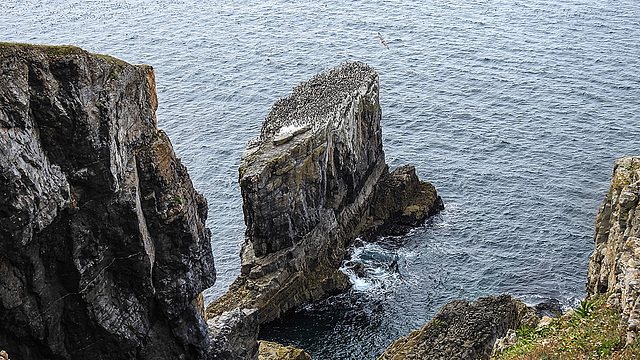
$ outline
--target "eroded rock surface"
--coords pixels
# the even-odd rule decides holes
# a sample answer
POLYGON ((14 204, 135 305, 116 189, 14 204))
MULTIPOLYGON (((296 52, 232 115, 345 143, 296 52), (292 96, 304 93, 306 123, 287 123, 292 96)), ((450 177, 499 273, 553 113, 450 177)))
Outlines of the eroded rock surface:
POLYGON ((241 274, 226 294, 208 307, 207 316, 212 317, 236 307, 257 308, 260 323, 273 320, 289 309, 343 290, 350 286, 347 276, 338 270, 355 238, 373 228, 390 229, 395 233, 423 223, 425 218, 442 208, 442 202, 431 185, 418 181, 414 169, 408 167, 389 175, 382 147, 381 113, 377 72, 367 66, 355 63, 346 63, 339 67, 317 75, 294 89, 290 96, 277 102, 264 122, 260 137, 250 143, 242 157, 239 180, 243 198, 244 217, 247 229, 241 252, 242 263, 241 274), (378 201, 374 201, 376 193, 383 194, 378 201))
POLYGON ((231 311, 226 312, 211 319, 207 320, 211 342, 209 353, 209 360, 219 359, 222 360, 254 360, 258 359, 259 347, 257 340, 259 329, 259 325, 257 321, 257 311, 254 309, 241 309, 237 308, 231 311))
POLYGON ((496 341, 504 337, 510 329, 518 329, 524 325, 530 328, 534 328, 539 320, 535 314, 535 310, 508 295, 501 295, 497 297, 491 296, 479 299, 475 302, 471 303, 461 300, 455 300, 444 305, 438 312, 424 327, 393 343, 378 360, 427 359, 440 360, 466 360, 489 359, 496 341))
POLYGON ((612 293, 610 300, 621 306, 623 321, 628 324, 627 340, 630 342, 637 337, 640 330, 640 209, 639 205, 640 193, 640 157, 629 157, 620 159, 615 162, 610 188, 595 220, 595 248, 588 267, 587 292, 587 299, 600 294, 612 293))
POLYGON ((445 207, 432 184, 419 180, 414 167, 406 165, 398 168, 390 173, 385 170, 376 185, 372 201, 365 216, 366 222, 362 236, 368 240, 380 236, 394 236, 403 235, 413 228, 422 225, 427 218, 434 215, 445 207))
POLYGON ((0 44, 0 344, 16 359, 202 359, 209 345, 206 325, 194 302, 199 293, 213 284, 215 277, 209 231, 205 226, 207 203, 194 189, 185 168, 175 155, 168 137, 157 129, 155 115, 157 104, 153 69, 148 66, 134 66, 109 57, 90 54, 78 48, 0 44))

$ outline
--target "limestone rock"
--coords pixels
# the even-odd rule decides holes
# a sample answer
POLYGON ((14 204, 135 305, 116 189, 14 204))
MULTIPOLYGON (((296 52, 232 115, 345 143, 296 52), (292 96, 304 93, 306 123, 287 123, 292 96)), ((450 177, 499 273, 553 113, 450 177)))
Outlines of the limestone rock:
POLYGON ((205 226, 207 203, 194 189, 185 168, 175 155, 168 137, 156 127, 155 113, 157 102, 153 69, 148 66, 134 66, 110 57, 91 54, 72 46, 55 47, 0 43, 0 239, 0 343, 12 356, 22 359, 114 359, 203 358, 209 345, 206 323, 194 304, 194 298, 216 280, 208 230, 205 226))
POLYGON ((344 290, 350 286, 348 277, 338 270, 355 238, 373 226, 382 228, 389 222, 400 220, 400 226, 388 225, 391 229, 421 224, 425 217, 441 209, 441 201, 432 186, 418 181, 414 170, 406 168, 389 176, 383 153, 378 75, 371 67, 356 63, 346 63, 336 69, 319 74, 295 88, 290 96, 275 103, 263 124, 260 137, 248 144, 239 171, 239 181, 243 198, 244 217, 247 228, 241 252, 241 273, 226 294, 208 306, 207 316, 212 317, 236 307, 257 308, 260 323, 273 320, 289 309, 344 290), (372 208, 376 191, 390 198, 376 203, 386 206, 393 203, 393 209, 372 208), (396 203, 390 200, 394 197, 427 199, 431 201, 396 203))
POLYGON ((423 359, 464 360, 489 359, 495 344, 497 340, 504 337, 510 329, 518 329, 523 325, 530 327, 535 327, 538 320, 533 309, 529 308, 521 302, 512 298, 508 295, 501 295, 497 297, 491 296, 479 299, 473 303, 461 300, 455 300, 444 305, 432 319, 421 329, 413 332, 405 338, 401 338, 388 347, 379 360, 423 359))
POLYGON ((292 346, 284 346, 280 344, 275 343, 266 341, 259 341, 259 360, 312 360, 311 356, 302 349, 298 349, 292 346))
POLYGON ((493 349, 491 353, 490 358, 498 357, 502 352, 508 349, 517 343, 518 339, 517 337, 517 333, 515 329, 509 329, 506 335, 498 339, 495 343, 493 349))
POLYGON ((591 298, 599 294, 612 293, 613 300, 621 306, 623 321, 628 324, 628 334, 627 341, 631 341, 638 336, 640 329, 640 211, 639 203, 640 195, 640 157, 629 157, 616 160, 610 188, 595 220, 595 248, 588 267, 587 292, 587 298, 591 298))
POLYGON ((229 360, 253 360, 258 359, 258 352, 259 346, 257 340, 259 329, 259 325, 257 321, 257 311, 254 309, 241 309, 237 308, 229 312, 226 312, 207 321, 211 343, 210 348, 208 352, 210 360, 218 359, 229 360))

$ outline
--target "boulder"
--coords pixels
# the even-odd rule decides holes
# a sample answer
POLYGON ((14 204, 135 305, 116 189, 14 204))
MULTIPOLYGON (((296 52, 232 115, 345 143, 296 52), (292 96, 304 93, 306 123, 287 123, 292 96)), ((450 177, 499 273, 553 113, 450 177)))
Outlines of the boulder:
POLYGON ((208 360, 254 360, 258 359, 258 353, 259 345, 257 340, 259 329, 259 325, 257 321, 257 311, 254 309, 243 309, 237 308, 231 311, 226 312, 207 321, 210 339, 211 339, 208 360))
POLYGON ((259 360, 312 360, 311 356, 303 350, 296 348, 292 346, 286 346, 279 344, 271 342, 265 341, 259 341, 259 360))
POLYGON ((545 316, 553 318, 558 318, 563 314, 562 305, 558 299, 548 299, 535 305, 534 307, 537 316, 541 318, 545 316))

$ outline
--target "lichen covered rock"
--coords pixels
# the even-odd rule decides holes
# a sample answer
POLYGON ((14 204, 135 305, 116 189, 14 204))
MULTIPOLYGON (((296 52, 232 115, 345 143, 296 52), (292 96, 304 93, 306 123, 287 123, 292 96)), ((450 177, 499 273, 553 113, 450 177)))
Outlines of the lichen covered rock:
POLYGON ((471 303, 461 300, 455 300, 444 305, 438 312, 424 327, 393 343, 377 360, 385 360, 420 359, 447 360, 453 359, 466 360, 489 359, 496 341, 504 337, 510 329, 520 329, 523 325, 533 329, 539 320, 535 314, 535 310, 508 295, 501 295, 497 297, 491 296, 479 299, 475 302, 471 303))
POLYGON ((303 350, 296 348, 292 346, 286 346, 279 344, 271 342, 265 341, 259 341, 259 353, 258 360, 312 360, 311 356, 303 350))
POLYGON ((259 309, 259 322, 274 320, 289 309, 346 289, 350 286, 347 276, 338 270, 355 238, 373 227, 385 228, 386 223, 402 219, 402 225, 420 225, 426 217, 441 208, 441 201, 432 186, 419 182, 411 168, 389 176, 382 147, 381 112, 379 101, 378 75, 371 67, 357 63, 346 63, 339 67, 317 75, 294 89, 290 96, 276 102, 263 124, 260 137, 250 143, 242 157, 239 180, 243 198, 244 217, 247 229, 241 252, 241 273, 226 294, 208 306, 207 316, 212 317, 236 307, 259 309), (419 204, 409 202, 395 204, 393 209, 377 209, 374 204, 388 206, 395 195, 406 199, 430 199, 419 204), (375 193, 384 194, 388 199, 374 202, 375 193))
POLYGON ((207 203, 194 189, 185 168, 175 155, 168 137, 156 127, 155 113, 157 102, 153 69, 148 66, 134 66, 113 58, 91 54, 72 46, 54 47, 1 43, 0 48, 0 239, 0 343, 12 356, 22 359, 114 359, 202 358, 209 344, 205 322, 193 300, 216 280, 208 230, 205 226, 207 203))
POLYGON ((640 193, 640 157, 628 157, 616 160, 610 188, 595 220, 595 248, 588 267, 587 292, 587 299, 592 298, 600 294, 612 293, 611 301, 621 305, 623 321, 628 324, 628 342, 637 337, 640 330, 640 209, 639 205, 640 193))

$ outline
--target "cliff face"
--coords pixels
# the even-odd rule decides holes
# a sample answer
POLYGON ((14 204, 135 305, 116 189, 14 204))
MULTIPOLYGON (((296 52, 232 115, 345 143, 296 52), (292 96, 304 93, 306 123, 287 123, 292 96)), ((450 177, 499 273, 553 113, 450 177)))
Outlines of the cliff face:
POLYGON ((155 110, 157 103, 153 70, 148 66, 134 66, 109 57, 94 55, 74 47, 46 47, 0 43, 0 344, 16 359, 115 359, 200 358, 209 345, 206 325, 193 302, 200 292, 214 283, 215 277, 209 230, 205 228, 207 205, 205 199, 195 191, 184 167, 176 157, 168 137, 156 128, 155 110))
POLYGON ((250 143, 242 158, 239 181, 243 197, 244 216, 247 229, 241 253, 242 263, 241 274, 230 288, 229 292, 209 306, 206 314, 211 317, 236 307, 257 308, 260 323, 273 320, 289 309, 349 287, 348 277, 338 270, 354 238, 370 229, 385 227, 385 223, 402 218, 415 226, 440 209, 442 204, 433 187, 418 180, 414 168, 408 167, 393 176, 388 173, 382 148, 381 114, 377 73, 369 67, 354 63, 346 63, 340 67, 317 75, 294 89, 290 97, 278 101, 264 121, 260 137, 250 143), (417 192, 424 192, 424 196, 407 195, 400 200, 387 195, 417 192), (375 202, 376 193, 389 198, 375 202), (373 204, 390 208, 378 209, 373 204))
POLYGON ((639 205, 640 193, 640 157, 630 157, 616 160, 610 188, 596 218, 595 225, 595 250, 591 256, 588 269, 587 290, 587 298, 592 298, 599 294, 612 293, 610 301, 620 305, 622 309, 622 318, 628 325, 628 341, 634 340, 640 330, 640 209, 639 205))
POLYGON ((505 336, 510 329, 520 329, 523 325, 534 329, 539 320, 533 309, 507 295, 501 295, 497 297, 491 296, 479 299, 475 302, 471 303, 461 300, 455 300, 444 305, 432 319, 421 329, 413 332, 405 338, 401 338, 388 347, 378 360, 429 359, 467 359, 471 360, 482 359, 489 359, 497 339, 505 336))

